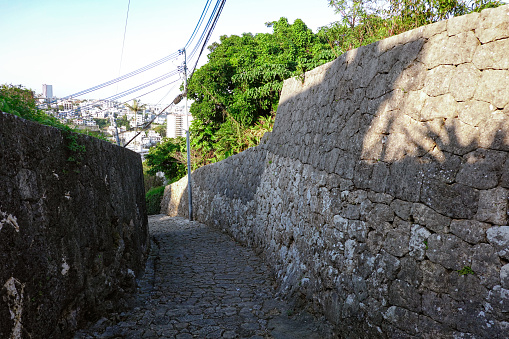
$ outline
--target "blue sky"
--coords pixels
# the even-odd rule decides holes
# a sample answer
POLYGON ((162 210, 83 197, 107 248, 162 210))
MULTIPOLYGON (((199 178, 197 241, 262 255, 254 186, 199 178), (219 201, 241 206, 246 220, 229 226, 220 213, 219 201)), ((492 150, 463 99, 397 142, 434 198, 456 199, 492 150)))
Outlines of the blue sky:
MULTIPOLYGON (((40 93, 44 83, 53 85, 54 96, 62 97, 86 89, 117 77, 119 73, 122 45, 128 0, 0 0, 0 29, 2 33, 0 59, 0 83, 21 84, 40 93)), ((183 47, 189 38, 205 5, 206 0, 131 0, 127 30, 120 74, 124 74, 164 57, 183 47)), ((227 0, 223 11, 210 42, 217 41, 220 35, 272 32, 263 24, 285 16, 292 22, 299 17, 316 33, 317 28, 339 19, 326 0, 227 0)), ((82 98, 104 98, 170 71, 182 63, 180 59, 158 67, 144 75, 137 76, 101 91, 94 92, 82 98)), ((179 91, 168 92, 170 86, 141 98, 145 103, 170 102, 179 91)), ((205 62, 207 58, 203 55, 200 62, 205 62)))

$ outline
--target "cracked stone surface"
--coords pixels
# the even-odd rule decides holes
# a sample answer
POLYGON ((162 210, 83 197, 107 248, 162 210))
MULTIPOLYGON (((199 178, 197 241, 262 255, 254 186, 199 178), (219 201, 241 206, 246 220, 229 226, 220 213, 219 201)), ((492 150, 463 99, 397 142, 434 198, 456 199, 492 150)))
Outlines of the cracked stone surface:
POLYGON ((139 282, 139 292, 133 301, 131 312, 115 313, 76 333, 75 338, 259 338, 328 338, 333 336, 329 325, 323 318, 317 319, 304 310, 297 310, 294 303, 277 298, 275 282, 263 260, 250 249, 242 246, 223 233, 197 222, 190 222, 185 218, 157 215, 149 217, 150 232, 153 244, 145 275, 139 282))

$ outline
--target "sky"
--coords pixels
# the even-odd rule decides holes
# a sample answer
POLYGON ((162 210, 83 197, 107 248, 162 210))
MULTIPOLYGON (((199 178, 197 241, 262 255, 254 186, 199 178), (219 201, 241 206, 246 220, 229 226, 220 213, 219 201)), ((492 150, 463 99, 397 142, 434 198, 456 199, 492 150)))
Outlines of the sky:
MULTIPOLYGON (((0 29, 2 33, 0 55, 0 84, 22 85, 33 90, 38 94, 42 92, 42 84, 53 85, 53 96, 64 97, 100 84, 149 64, 183 48, 193 32, 207 1, 197 0, 129 0, 0 0, 0 29), (128 5, 129 11, 125 40, 124 35, 128 5)), ((245 32, 258 33, 269 33, 273 30, 265 26, 266 22, 275 21, 284 16, 291 22, 300 17, 315 33, 318 28, 340 19, 328 5, 328 0, 227 0, 208 46, 222 35, 240 35, 245 32)), ((181 56, 145 73, 78 98, 83 99, 104 99, 176 69, 184 61, 181 56)), ((178 87, 170 85, 140 98, 143 103, 166 105, 179 93, 178 87)), ((162 82, 157 85, 120 99, 124 101, 132 99, 166 83, 162 82)), ((207 61, 205 53, 200 60, 201 65, 207 61)))

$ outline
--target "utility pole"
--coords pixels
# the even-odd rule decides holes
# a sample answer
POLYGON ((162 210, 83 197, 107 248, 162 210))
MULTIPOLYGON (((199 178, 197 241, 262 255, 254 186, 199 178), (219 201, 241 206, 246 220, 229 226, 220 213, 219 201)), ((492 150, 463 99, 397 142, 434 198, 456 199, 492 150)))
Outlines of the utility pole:
POLYGON ((185 105, 186 125, 186 133, 187 155, 187 159, 188 181, 188 195, 189 217, 189 221, 193 221, 192 197, 191 173, 190 142, 189 122, 188 111, 187 88, 187 65, 186 52, 185 48, 180 51, 184 54, 184 65, 183 69, 184 73, 184 87, 185 105))

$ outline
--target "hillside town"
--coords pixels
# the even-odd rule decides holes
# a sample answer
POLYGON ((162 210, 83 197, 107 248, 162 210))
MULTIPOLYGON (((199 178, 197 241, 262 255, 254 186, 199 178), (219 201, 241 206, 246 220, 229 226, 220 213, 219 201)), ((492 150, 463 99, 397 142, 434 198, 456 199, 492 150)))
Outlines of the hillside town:
POLYGON ((39 97, 39 107, 73 128, 84 129, 95 132, 101 132, 109 140, 143 155, 147 153, 149 148, 159 143, 164 137, 173 138, 185 135, 186 126, 194 119, 190 114, 186 116, 184 106, 173 106, 164 111, 164 107, 160 105, 143 104, 137 112, 132 111, 124 102, 90 99, 57 98, 53 96, 52 85, 42 85, 43 92, 39 97))

